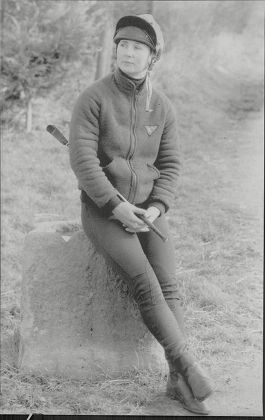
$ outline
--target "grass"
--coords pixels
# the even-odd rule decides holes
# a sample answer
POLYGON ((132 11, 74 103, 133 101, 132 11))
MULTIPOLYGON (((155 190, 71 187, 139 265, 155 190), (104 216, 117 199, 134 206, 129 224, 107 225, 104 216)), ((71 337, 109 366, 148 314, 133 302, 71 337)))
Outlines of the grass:
POLYGON ((3 404, 3 411, 6 411, 5 407, 9 407, 8 413, 18 413, 39 412, 47 414, 106 414, 111 415, 132 414, 136 415, 141 413, 141 407, 147 403, 165 380, 158 374, 151 374, 147 372, 133 371, 128 372, 118 379, 102 378, 96 381, 82 380, 68 380, 64 377, 51 377, 28 375, 23 375, 18 372, 16 368, 10 366, 2 368, 2 387, 8 388, 9 393, 4 395, 3 404))
MULTIPOLYGON (((185 318, 189 344, 198 360, 214 374, 225 380, 223 371, 233 371, 235 363, 239 363, 262 350, 261 330, 262 298, 262 245, 261 230, 262 218, 249 207, 248 199, 244 198, 244 189, 249 180, 249 175, 236 170, 246 158, 255 165, 258 151, 253 150, 252 136, 259 136, 253 130, 253 123, 261 107, 261 84, 255 79, 251 80, 201 69, 196 73, 170 75, 172 83, 168 84, 167 70, 172 68, 175 51, 168 55, 167 67, 160 66, 162 77, 155 82, 164 88, 175 104, 179 123, 179 135, 182 152, 183 167, 175 205, 168 216, 176 246, 177 276, 185 310, 185 318), (243 197, 237 192, 243 190, 243 197)), ((49 414, 141 414, 143 409, 157 392, 164 390, 166 379, 163 375, 144 371, 129 371, 118 379, 103 377, 96 381, 82 380, 21 374, 14 365, 18 343, 18 331, 20 319, 20 293, 22 266, 21 255, 25 236, 34 226, 37 214, 57 214, 61 220, 79 219, 79 194, 74 176, 70 169, 67 149, 57 143, 45 130, 47 124, 54 123, 68 133, 67 122, 70 118, 70 105, 65 103, 65 97, 73 99, 68 91, 61 99, 57 91, 47 99, 39 98, 35 103, 34 130, 26 135, 17 124, 4 129, 2 147, 2 256, 2 350, 7 361, 2 363, 2 413, 19 413, 38 412, 49 414)), ((186 56, 187 66, 191 64, 190 58, 186 56)))

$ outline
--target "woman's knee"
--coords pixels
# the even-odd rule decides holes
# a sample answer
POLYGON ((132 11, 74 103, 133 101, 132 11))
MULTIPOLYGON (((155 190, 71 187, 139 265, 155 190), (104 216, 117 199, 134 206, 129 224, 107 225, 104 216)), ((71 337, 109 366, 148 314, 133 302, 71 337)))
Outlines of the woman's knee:
POLYGON ((176 278, 175 273, 171 273, 166 270, 161 264, 153 264, 153 268, 159 282, 162 291, 165 298, 178 299, 179 299, 179 287, 176 278))
POLYGON ((147 266, 143 273, 131 278, 130 283, 130 289, 133 297, 139 306, 143 309, 148 309, 152 306, 160 303, 165 300, 164 296, 159 283, 156 276, 151 267, 147 266))

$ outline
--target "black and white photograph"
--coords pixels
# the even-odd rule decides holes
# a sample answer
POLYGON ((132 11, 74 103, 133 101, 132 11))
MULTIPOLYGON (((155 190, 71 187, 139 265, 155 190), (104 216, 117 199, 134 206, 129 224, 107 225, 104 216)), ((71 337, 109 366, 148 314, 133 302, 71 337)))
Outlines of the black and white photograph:
POLYGON ((263 417, 263 302, 264 150, 264 2, 257 0, 176 0, 169 1, 82 0, 1 0, 1 377, 0 413, 35 420, 51 416, 82 416, 213 417, 263 417))

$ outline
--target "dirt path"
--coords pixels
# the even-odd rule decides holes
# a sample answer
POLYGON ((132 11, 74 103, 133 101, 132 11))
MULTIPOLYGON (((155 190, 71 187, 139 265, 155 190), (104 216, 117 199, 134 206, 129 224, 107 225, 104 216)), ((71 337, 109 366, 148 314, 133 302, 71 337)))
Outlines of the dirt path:
MULTIPOLYGON (((245 360, 235 361, 234 365, 228 366, 225 369, 219 370, 219 377, 215 377, 215 382, 216 386, 215 393, 207 401, 207 405, 210 409, 210 416, 262 416, 262 354, 253 355, 253 360, 245 360)), ((185 416, 197 416, 188 412, 182 408, 181 404, 166 397, 165 393, 157 393, 149 405, 144 409, 142 414, 146 415, 185 416)))
MULTIPOLYGON (((222 191, 222 200, 233 204, 250 215, 249 233, 259 250, 262 250, 263 232, 263 146, 263 111, 243 124, 240 128, 234 127, 229 136, 231 142, 236 141, 238 145, 237 151, 231 143, 233 152, 226 162, 223 175, 228 180, 226 189, 222 191)), ((233 360, 224 360, 221 366, 212 368, 216 387, 215 392, 208 402, 212 416, 263 416, 262 399, 262 375, 263 367, 261 351, 253 345, 249 351, 242 352, 233 360)), ((167 398, 163 392, 156 394, 151 402, 142 412, 146 415, 161 415, 182 416, 193 415, 181 407, 177 402, 167 398)), ((260 292, 262 287, 261 283, 253 293, 252 299, 256 299, 258 307, 260 307, 260 292)), ((260 320, 260 328, 262 331, 262 325, 260 320)))

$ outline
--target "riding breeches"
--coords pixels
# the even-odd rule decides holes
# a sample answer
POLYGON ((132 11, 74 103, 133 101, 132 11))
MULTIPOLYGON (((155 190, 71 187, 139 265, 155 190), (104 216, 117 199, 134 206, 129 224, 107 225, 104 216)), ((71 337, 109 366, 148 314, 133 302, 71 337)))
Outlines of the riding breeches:
POLYGON ((125 231, 121 223, 116 220, 111 220, 101 214, 97 207, 90 202, 86 203, 82 202, 82 224, 86 234, 96 247, 100 249, 106 257, 111 259, 125 275, 124 277, 128 284, 129 289, 138 306, 144 322, 150 331, 164 348, 167 353, 175 357, 185 345, 184 339, 180 338, 179 328, 181 323, 181 311, 175 273, 175 256, 173 243, 167 221, 164 215, 159 216, 154 222, 155 226, 169 239, 165 242, 151 230, 147 232, 131 233, 125 231))

